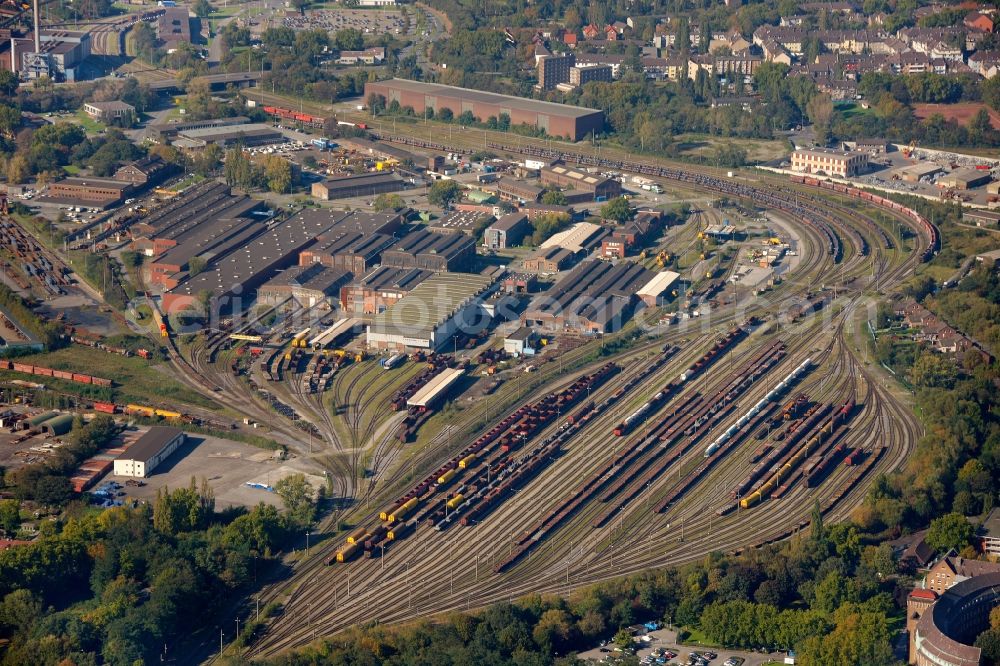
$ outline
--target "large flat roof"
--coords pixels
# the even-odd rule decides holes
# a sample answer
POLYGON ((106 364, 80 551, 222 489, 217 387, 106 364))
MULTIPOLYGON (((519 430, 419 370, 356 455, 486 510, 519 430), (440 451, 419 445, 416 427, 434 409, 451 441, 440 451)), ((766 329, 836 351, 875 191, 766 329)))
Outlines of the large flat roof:
POLYGON ((600 238, 609 233, 607 229, 597 224, 586 222, 580 222, 561 232, 556 233, 541 244, 540 248, 545 249, 553 247, 561 247, 574 252, 579 252, 586 249, 595 244, 600 238))
POLYGON ((444 393, 455 382, 464 374, 464 368, 445 368, 420 389, 410 398, 406 401, 408 406, 426 407, 432 403, 444 393))
POLYGON ((672 271, 662 271, 657 273, 644 285, 636 292, 638 296, 651 296, 655 297, 659 296, 663 293, 675 282, 679 279, 680 274, 672 271))
POLYGON ((161 452, 166 445, 182 432, 179 428, 165 426, 153 426, 124 452, 115 459, 118 460, 132 460, 146 462, 161 452))
POLYGON ((471 101, 501 106, 512 106, 525 110, 545 114, 551 114, 574 117, 583 117, 603 113, 599 110, 583 107, 537 100, 453 86, 395 78, 390 80, 377 82, 376 85, 387 86, 409 92, 430 95, 461 97, 471 101))
POLYGON ((390 308, 376 316, 369 330, 381 334, 395 334, 415 338, 429 338, 435 330, 492 284, 492 279, 483 275, 459 273, 438 273, 422 282, 390 308))

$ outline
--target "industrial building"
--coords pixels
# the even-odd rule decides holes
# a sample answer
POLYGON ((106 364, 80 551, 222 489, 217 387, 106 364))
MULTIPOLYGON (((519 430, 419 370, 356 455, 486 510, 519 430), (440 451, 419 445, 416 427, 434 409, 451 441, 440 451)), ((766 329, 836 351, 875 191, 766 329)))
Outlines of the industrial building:
POLYGON ((980 227, 986 227, 995 228, 1000 226, 1000 211, 976 209, 968 209, 963 212, 963 221, 973 224, 980 227))
POLYGON ((399 301, 417 286, 435 274, 430 271, 415 269, 395 268, 383 266, 373 270, 367 274, 341 289, 341 303, 345 313, 357 315, 374 315, 384 311, 399 301))
POLYGON ((444 234, 418 229, 408 234, 383 253, 381 262, 384 266, 400 268, 416 268, 438 272, 449 271, 453 272, 465 270, 471 265, 476 253, 476 241, 470 237, 463 234, 444 234))
POLYGON ((193 149, 202 148, 210 144, 215 144, 225 148, 237 144, 244 147, 278 144, 287 141, 282 132, 269 125, 261 123, 252 123, 230 126, 219 126, 205 127, 180 131, 172 143, 175 147, 193 149))
POLYGON ((622 191, 620 181, 599 175, 580 171, 561 164, 540 169, 540 178, 543 185, 552 185, 569 190, 566 195, 569 200, 606 200, 620 196, 622 191), (572 197, 572 191, 580 192, 585 197, 572 197))
POLYGON ((811 149, 799 149, 794 151, 791 156, 791 169, 798 172, 811 173, 820 173, 828 176, 843 177, 849 177, 857 175, 867 169, 869 156, 867 152, 851 151, 845 151, 823 148, 815 148, 811 149))
POLYGON ((523 266, 526 271, 537 273, 555 273, 566 269, 572 266, 578 256, 576 252, 557 246, 551 246, 541 248, 523 261, 523 266))
POLYGON ((160 183, 175 171, 174 166, 155 155, 151 155, 122 166, 115 173, 113 177, 116 181, 131 183, 135 189, 154 186, 160 183))
POLYGON ((192 272, 192 261, 197 257, 203 265, 208 265, 229 253, 238 249, 265 230, 265 225, 262 221, 251 218, 239 217, 232 219, 221 219, 214 223, 210 220, 187 228, 180 235, 172 237, 169 241, 178 243, 148 263, 149 283, 165 289, 171 289, 175 287, 192 272))
POLYGON ((510 178, 503 178, 496 184, 497 192, 501 200, 522 203, 533 202, 537 202, 545 191, 542 187, 523 181, 510 178))
POLYGON ((186 279, 163 295, 161 307, 166 314, 176 314, 196 305, 200 294, 208 292, 216 299, 214 305, 220 312, 240 312, 253 302, 256 289, 280 270, 297 264, 300 253, 315 243, 317 239, 332 229, 337 224, 326 218, 297 215, 269 228, 244 245, 212 263, 206 270, 186 279))
POLYGON ((257 293, 257 302, 271 306, 276 306, 291 299, 303 308, 311 308, 323 302, 333 307, 339 302, 341 288, 351 280, 351 273, 339 268, 325 266, 319 263, 302 266, 295 266, 282 271, 259 287, 257 293))
POLYGON ((491 214, 479 211, 459 211, 444 215, 439 219, 428 222, 426 226, 427 230, 442 234, 463 233, 476 239, 482 230, 496 219, 491 214))
POLYGON ((636 292, 637 297, 648 307, 655 307, 661 305, 671 298, 671 289, 680 277, 679 273, 667 270, 663 270, 653 275, 649 281, 636 292))
POLYGON ((133 188, 131 183, 104 178, 90 177, 83 178, 75 177, 69 177, 49 184, 41 200, 53 203, 80 205, 91 207, 105 208, 115 205, 120 204, 133 188))
POLYGON ((482 121, 505 114, 510 117, 512 125, 527 125, 542 130, 552 136, 561 136, 577 142, 592 132, 600 132, 604 125, 604 116, 600 110, 528 99, 457 87, 399 79, 393 79, 388 81, 370 82, 365 85, 365 99, 372 95, 380 95, 389 103, 396 101, 402 106, 411 106, 419 118, 429 108, 438 114, 447 107, 456 117, 467 111, 482 121))
POLYGON ((300 265, 321 264, 325 266, 342 269, 356 275, 363 275, 374 266, 380 263, 382 252, 392 246, 397 241, 391 236, 380 234, 365 234, 355 231, 341 230, 338 225, 316 245, 302 252, 299 258, 300 265))
POLYGON ((378 234, 390 236, 396 235, 414 212, 410 209, 405 209, 398 211, 371 212, 358 210, 348 211, 319 208, 317 209, 305 209, 299 212, 296 217, 307 219, 311 222, 328 223, 338 232, 354 232, 365 235, 373 235, 378 234))
POLYGON ((485 326, 488 316, 481 305, 493 283, 492 279, 483 275, 452 273, 438 273, 424 281, 393 306, 376 316, 367 330, 366 341, 372 349, 399 351, 411 349, 438 350, 451 342, 457 333, 475 332, 485 326))
POLYGON ((579 222, 568 229, 554 234, 539 246, 543 249, 560 247, 575 253, 581 253, 590 252, 594 247, 598 246, 603 238, 610 232, 607 228, 597 224, 586 222, 579 222))
POLYGON ((34 47, 33 33, 25 38, 11 40, 11 57, 19 57, 20 70, 14 69, 21 72, 24 78, 32 80, 45 76, 57 81, 77 81, 80 65, 91 55, 91 38, 88 32, 55 29, 39 31, 39 50, 34 47))
POLYGON ((146 132, 147 137, 157 142, 164 143, 185 131, 209 128, 231 127, 241 125, 246 125, 250 123, 250 119, 245 116, 228 117, 200 120, 162 123, 149 125, 146 132))
POLYGON ((484 235, 484 246, 490 249, 498 250, 520 245, 526 235, 532 232, 532 226, 526 214, 518 212, 503 215, 487 228, 484 235))
POLYGON ((114 460, 113 473, 118 476, 126 476, 140 478, 147 478, 152 472, 159 465, 183 444, 185 440, 185 433, 176 427, 154 426, 131 445, 126 451, 114 460))
POLYGON ((176 49, 179 43, 192 43, 190 24, 190 15, 187 7, 165 7, 163 13, 157 18, 156 29, 157 37, 163 47, 168 53, 176 49))
POLYGON ((615 264, 591 259, 581 264, 570 272, 548 291, 535 297, 521 316, 521 324, 555 332, 587 334, 599 334, 619 330, 631 313, 631 309, 636 300, 636 292, 650 281, 652 273, 639 265, 629 262, 615 264))
POLYGON ((538 339, 538 335, 530 328, 525 326, 521 326, 514 332, 504 337, 503 344, 503 350, 509 354, 517 356, 526 355, 533 355, 535 352, 535 345, 538 339))
POLYGON ((374 196, 379 194, 399 191, 405 189, 407 185, 406 181, 394 172, 377 172, 358 175, 334 177, 311 185, 311 195, 322 200, 331 200, 364 196, 374 196))
POLYGON ((408 407, 427 409, 442 401, 446 397, 449 390, 464 374, 464 368, 446 368, 436 375, 408 399, 406 403, 408 407))
POLYGON ((947 188, 961 190, 967 190, 986 185, 992 181, 991 171, 985 170, 981 170, 969 168, 961 168, 953 171, 939 178, 936 185, 941 188, 947 188))

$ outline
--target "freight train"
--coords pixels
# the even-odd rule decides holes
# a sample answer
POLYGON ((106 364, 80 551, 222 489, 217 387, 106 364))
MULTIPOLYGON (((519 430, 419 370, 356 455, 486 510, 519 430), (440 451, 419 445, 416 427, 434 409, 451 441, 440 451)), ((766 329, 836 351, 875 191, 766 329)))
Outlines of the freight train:
MULTIPOLYGON (((843 193, 855 198, 870 202, 880 207, 889 209, 902 214, 920 225, 928 235, 930 240, 923 250, 921 257, 924 262, 928 261, 940 250, 940 235, 936 226, 913 209, 887 198, 854 187, 809 176, 791 176, 792 182, 804 184, 843 193)), ((883 232, 884 242, 891 243, 883 232)))
MULTIPOLYGON (((750 199, 761 205, 781 209, 794 215, 827 237, 829 254, 838 262, 842 254, 839 238, 829 225, 815 218, 823 213, 821 209, 792 195, 772 190, 766 190, 708 174, 671 168, 630 160, 620 160, 527 145, 513 145, 487 141, 486 148, 535 157, 669 179, 716 191, 728 195, 750 199)), ((940 234, 932 223, 915 211, 889 199, 854 188, 804 176, 792 176, 792 182, 816 186, 841 192, 902 214, 920 225, 931 239, 920 254, 923 262, 929 261, 940 248, 940 234)), ((463 153, 467 151, 435 142, 399 136, 372 134, 373 139, 445 152, 463 153)), ((867 253, 867 245, 857 233, 851 233, 862 255, 867 253)), ((891 247, 891 239, 875 225, 887 249, 891 247)))
POLYGON ((17 372, 39 376, 52 377, 83 384, 87 384, 105 387, 111 387, 113 383, 110 379, 103 378, 90 375, 54 369, 42 366, 37 366, 30 364, 20 363, 8 360, 0 360, 0 370, 11 370, 17 372))

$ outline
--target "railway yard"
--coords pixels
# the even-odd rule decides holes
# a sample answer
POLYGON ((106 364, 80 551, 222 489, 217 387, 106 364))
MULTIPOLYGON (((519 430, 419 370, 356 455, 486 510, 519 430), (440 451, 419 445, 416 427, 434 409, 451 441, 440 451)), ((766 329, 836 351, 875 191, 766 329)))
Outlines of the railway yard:
MULTIPOLYGON (((788 537, 807 526, 815 502, 831 520, 846 517, 859 504, 873 475, 899 467, 921 432, 906 398, 867 360, 861 329, 879 297, 889 294, 938 248, 937 229, 911 211, 849 191, 827 191, 801 178, 794 182, 756 174, 729 179, 709 169, 671 169, 611 161, 601 166, 651 175, 701 197, 727 196, 773 213, 794 230, 798 259, 771 291, 717 300, 726 276, 693 284, 684 306, 701 314, 665 327, 638 316, 617 332, 587 341, 559 335, 535 372, 514 375, 474 398, 453 390, 456 408, 411 406, 406 401, 454 368, 462 390, 488 383, 483 364, 468 354, 411 355, 411 360, 371 356, 350 334, 328 340, 334 320, 309 312, 260 334, 248 324, 223 326, 182 346, 170 339, 171 361, 183 381, 270 428, 272 434, 326 469, 339 507, 313 532, 309 548, 295 557, 292 576, 262 590, 259 602, 280 602, 285 606, 248 649, 251 655, 272 655, 357 623, 401 621, 538 592, 561 593, 621 574, 693 560, 715 550, 738 551, 788 537), (865 214, 868 206, 896 223, 891 227, 865 214)), ((382 136, 382 140, 433 150, 469 151, 472 147, 421 144, 418 139, 382 136)), ((547 148, 491 144, 496 152, 548 156, 547 148)), ((585 162, 587 155, 560 155, 565 162, 585 162)))

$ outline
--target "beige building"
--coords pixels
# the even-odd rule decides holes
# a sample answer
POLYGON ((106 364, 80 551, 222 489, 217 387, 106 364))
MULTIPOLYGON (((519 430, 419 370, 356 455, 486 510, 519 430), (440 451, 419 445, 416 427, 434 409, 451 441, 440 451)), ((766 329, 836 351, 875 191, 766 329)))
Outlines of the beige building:
POLYGON ((857 175, 866 169, 868 164, 868 153, 853 151, 843 151, 821 148, 813 149, 800 149, 793 152, 791 156, 791 168, 795 171, 807 173, 819 173, 829 176, 848 177, 857 175))

